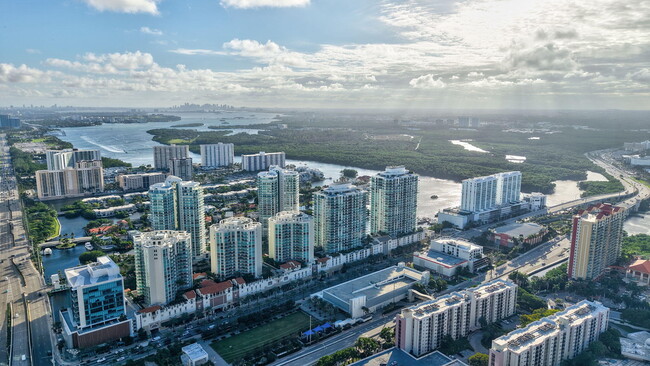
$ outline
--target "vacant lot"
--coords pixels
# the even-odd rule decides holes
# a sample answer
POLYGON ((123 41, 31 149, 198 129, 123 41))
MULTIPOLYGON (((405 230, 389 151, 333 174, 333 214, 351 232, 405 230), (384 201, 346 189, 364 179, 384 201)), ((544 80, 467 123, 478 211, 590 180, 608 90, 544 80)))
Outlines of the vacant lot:
POLYGON ((305 331, 309 329, 309 316, 301 312, 297 312, 282 318, 253 329, 211 344, 212 347, 223 357, 226 362, 231 363, 248 355, 258 352, 277 341, 290 336, 297 336, 299 332, 305 331))

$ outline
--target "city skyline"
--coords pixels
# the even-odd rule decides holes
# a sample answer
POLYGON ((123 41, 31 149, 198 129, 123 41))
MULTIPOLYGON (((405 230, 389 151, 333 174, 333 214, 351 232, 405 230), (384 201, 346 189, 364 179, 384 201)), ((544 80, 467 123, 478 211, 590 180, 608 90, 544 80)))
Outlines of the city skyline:
POLYGON ((0 2, 0 238, 0 262, 3 266, 0 303, 7 311, 0 324, 0 365, 206 365, 333 366, 344 365, 563 366, 650 362, 650 0, 84 0, 8 1, 0 2))
POLYGON ((646 62, 650 43, 647 21, 650 8, 644 1, 601 0, 592 2, 550 0, 542 1, 500 0, 430 3, 423 1, 402 1, 363 2, 292 0, 206 0, 187 3, 149 0, 84 0, 43 2, 36 9, 28 2, 7 2, 1 17, 13 36, 0 38, 3 55, 0 60, 0 96, 6 105, 15 104, 144 107, 166 107, 186 100, 202 103, 224 103, 257 107, 455 108, 518 109, 642 109, 647 101, 650 70, 646 62))

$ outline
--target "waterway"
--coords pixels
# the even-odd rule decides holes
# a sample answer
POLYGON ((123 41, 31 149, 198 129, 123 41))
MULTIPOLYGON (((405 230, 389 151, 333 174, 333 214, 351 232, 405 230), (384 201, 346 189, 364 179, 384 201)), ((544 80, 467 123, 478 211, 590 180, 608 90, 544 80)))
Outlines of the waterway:
POLYGON ((650 212, 645 212, 635 216, 630 217, 625 221, 624 225, 624 229, 629 235, 644 234, 650 235, 650 212))
POLYGON ((52 254, 47 256, 43 256, 44 279, 49 283, 50 281, 50 276, 59 272, 63 272, 63 270, 80 265, 78 257, 87 250, 85 248, 82 244, 69 249, 53 249, 52 254))
POLYGON ((470 151, 484 153, 489 153, 489 151, 487 151, 476 146, 470 143, 473 140, 449 140, 452 144, 460 146, 464 148, 465 150, 470 151))
MULTIPOLYGON (((138 166, 142 165, 153 164, 153 147, 158 145, 146 131, 157 128, 169 128, 173 125, 188 123, 203 123, 197 130, 206 131, 208 126, 222 125, 221 117, 233 125, 271 123, 276 115, 267 113, 227 112, 223 114, 201 113, 180 113, 182 121, 135 124, 104 124, 99 126, 64 128, 65 136, 59 136, 63 140, 72 143, 76 148, 89 149, 100 149, 102 156, 117 158, 138 166)), ((419 185, 417 217, 434 217, 436 213, 445 208, 459 206, 461 195, 461 184, 454 181, 421 176, 419 185), (434 195, 438 196, 437 200, 430 198, 434 195)), ((55 250, 53 255, 43 259, 47 279, 51 273, 78 264, 77 258, 85 249, 82 245, 75 248, 63 251, 55 250)), ((304 165, 321 170, 327 178, 319 184, 329 184, 339 177, 342 169, 349 168, 357 170, 360 176, 375 174, 379 171, 369 169, 310 161, 287 159, 287 164, 304 165)), ((576 181, 556 181, 556 191, 547 198, 550 206, 580 198, 581 192, 576 181)), ((67 219, 61 216, 61 233, 72 233, 77 237, 84 236, 83 228, 87 221, 82 218, 67 219)), ((627 232, 650 232, 650 226, 640 218, 631 218, 626 225, 627 232), (629 230, 636 227, 634 231, 629 230)), ((594 181, 607 180, 603 175, 587 171, 587 180, 594 181)), ((258 129, 236 129, 237 132, 258 133, 258 129)), ((53 204, 58 209, 70 201, 58 201, 53 204)), ((459 141, 466 148, 474 146, 466 142, 459 141)), ((192 154, 196 161, 200 161, 200 156, 192 154)), ((236 161, 241 160, 237 156, 236 161)))
MULTIPOLYGON (((566 202, 572 201, 581 198, 580 196, 583 191, 578 186, 579 181, 567 180, 562 180, 554 182, 556 186, 554 192, 547 197, 547 206, 554 206, 566 202)), ((607 181, 606 177, 599 173, 587 171, 587 177, 586 181, 607 181)))
MULTIPOLYGON (((63 140, 72 143, 76 148, 93 149, 99 149, 104 156, 123 160, 136 166, 153 164, 153 147, 158 145, 146 131, 153 129, 170 128, 174 125, 190 123, 204 123, 198 127, 190 127, 186 128, 201 131, 218 131, 207 128, 211 126, 219 126, 236 125, 267 124, 275 120, 275 114, 265 113, 237 112, 233 111, 220 113, 173 113, 181 117, 181 121, 167 122, 134 123, 130 124, 121 123, 109 124, 108 123, 97 126, 63 128, 64 136, 58 136, 63 140)), ((246 129, 236 128, 233 132, 244 132, 254 134, 260 130, 254 129, 246 129)), ((200 161, 200 155, 191 153, 191 157, 196 161, 200 161)))

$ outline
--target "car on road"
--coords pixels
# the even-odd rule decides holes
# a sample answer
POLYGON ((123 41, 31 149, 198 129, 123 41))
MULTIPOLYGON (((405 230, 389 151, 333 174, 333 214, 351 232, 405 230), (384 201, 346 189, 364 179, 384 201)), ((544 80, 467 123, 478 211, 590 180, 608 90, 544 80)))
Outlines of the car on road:
POLYGON ((101 363, 106 361, 106 359, 107 358, 103 357, 101 358, 96 361, 97 363, 101 363))

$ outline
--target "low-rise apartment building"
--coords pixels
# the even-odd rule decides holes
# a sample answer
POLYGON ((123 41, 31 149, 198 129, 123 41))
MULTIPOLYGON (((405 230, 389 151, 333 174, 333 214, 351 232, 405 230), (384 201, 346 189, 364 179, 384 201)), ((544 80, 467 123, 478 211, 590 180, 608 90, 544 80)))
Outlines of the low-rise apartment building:
POLYGON ((433 351, 440 347, 443 338, 447 335, 454 339, 466 337, 473 331, 481 327, 481 318, 489 324, 499 321, 514 314, 516 305, 517 285, 511 282, 502 280, 496 280, 478 287, 446 295, 403 310, 396 318, 396 347, 417 357, 433 351))
POLYGON ((597 340, 599 335, 608 328, 609 309, 598 302, 585 300, 560 312, 532 323, 524 328, 515 330, 506 335, 493 340, 489 358, 489 366, 520 366, 535 365, 558 366, 563 360, 572 359, 582 352, 593 342, 597 340))

